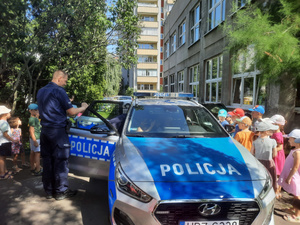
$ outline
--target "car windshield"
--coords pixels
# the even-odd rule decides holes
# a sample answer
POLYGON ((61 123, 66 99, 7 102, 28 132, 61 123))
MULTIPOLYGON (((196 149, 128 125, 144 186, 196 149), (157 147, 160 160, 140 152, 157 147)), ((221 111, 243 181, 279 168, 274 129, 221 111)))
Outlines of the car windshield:
POLYGON ((229 135, 222 129, 220 125, 213 116, 211 116, 205 108, 197 106, 160 105, 139 105, 132 108, 127 125, 125 129, 125 133, 127 136, 148 137, 184 137, 225 137, 229 135))

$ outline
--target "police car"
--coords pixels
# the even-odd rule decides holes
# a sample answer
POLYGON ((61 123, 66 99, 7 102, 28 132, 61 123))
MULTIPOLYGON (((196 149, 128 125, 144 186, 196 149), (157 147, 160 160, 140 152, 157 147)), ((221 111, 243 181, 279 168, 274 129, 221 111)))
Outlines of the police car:
POLYGON ((273 213, 275 197, 270 176, 265 168, 242 146, 233 139, 206 108, 194 101, 189 99, 193 96, 189 94, 178 94, 156 93, 150 98, 138 98, 134 100, 128 112, 122 129, 118 129, 108 121, 115 122, 119 116, 123 114, 122 107, 114 106, 115 112, 105 113, 104 103, 98 102, 92 105, 87 116, 93 119, 98 118, 98 123, 88 129, 78 126, 72 129, 70 134, 71 150, 70 166, 76 171, 82 174, 100 178, 108 178, 108 197, 111 223, 121 225, 159 225, 217 225, 274 224, 273 213), (187 99, 177 98, 183 96, 187 99))

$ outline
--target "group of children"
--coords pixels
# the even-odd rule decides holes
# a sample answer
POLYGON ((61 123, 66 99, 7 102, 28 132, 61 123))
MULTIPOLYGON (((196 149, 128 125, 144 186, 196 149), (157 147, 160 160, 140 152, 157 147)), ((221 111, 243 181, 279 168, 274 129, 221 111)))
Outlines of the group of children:
POLYGON ((264 165, 271 175, 273 182, 273 186, 277 199, 281 198, 281 189, 283 189, 294 196, 294 202, 293 206, 284 217, 285 220, 292 222, 300 223, 300 129, 295 129, 287 135, 285 135, 283 129, 286 122, 284 117, 277 114, 269 118, 263 118, 265 111, 262 106, 256 106, 248 110, 251 111, 251 118, 245 115, 244 109, 237 108, 228 113, 224 109, 220 110, 218 115, 220 123, 224 126, 224 122, 227 121, 225 124, 230 124, 236 127, 231 134, 233 138, 246 148, 264 165), (292 149, 289 154, 285 159, 284 144, 284 137, 288 138, 288 141, 292 149))
POLYGON ((39 119, 38 106, 35 104, 30 104, 28 108, 30 115, 28 126, 29 126, 30 151, 30 164, 25 161, 25 153, 24 148, 22 142, 22 133, 21 128, 22 122, 19 117, 11 117, 11 110, 4 106, 0 106, 0 180, 12 179, 14 174, 20 172, 22 169, 18 165, 18 157, 20 154, 21 158, 22 167, 30 167, 31 174, 38 176, 42 175, 42 169, 40 165, 40 145, 39 141, 41 128, 39 119), (13 171, 8 171, 6 164, 6 157, 13 156, 13 171))

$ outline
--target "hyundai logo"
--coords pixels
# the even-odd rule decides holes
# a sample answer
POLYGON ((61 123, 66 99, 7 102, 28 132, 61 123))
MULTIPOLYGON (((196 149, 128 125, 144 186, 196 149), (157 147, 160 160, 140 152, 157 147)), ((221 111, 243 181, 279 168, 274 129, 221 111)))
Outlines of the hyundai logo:
POLYGON ((200 214, 203 216, 211 216, 216 215, 221 211, 221 207, 217 204, 213 203, 206 203, 201 205, 200 205, 198 209, 200 214))

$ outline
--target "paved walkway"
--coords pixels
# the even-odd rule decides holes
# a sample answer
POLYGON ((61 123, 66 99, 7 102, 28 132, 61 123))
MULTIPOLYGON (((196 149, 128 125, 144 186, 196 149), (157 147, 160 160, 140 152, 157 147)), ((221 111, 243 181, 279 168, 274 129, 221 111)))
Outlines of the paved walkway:
MULTIPOLYGON (((78 194, 73 198, 56 201, 55 199, 47 200, 44 193, 41 180, 41 176, 37 177, 31 175, 29 169, 24 169, 16 174, 13 180, 4 180, 0 181, 0 203, 1 207, 0 214, 0 225, 60 225, 64 224, 69 225, 102 225, 109 224, 108 219, 107 181, 103 181, 95 180, 90 182, 89 178, 76 176, 69 174, 69 181, 71 189, 78 189, 78 194)), ((285 213, 279 210, 290 206, 293 197, 284 192, 282 197, 278 202, 276 199, 275 210, 275 225, 285 225, 294 224, 285 221, 281 218, 285 213)), ((7 159, 8 168, 12 167, 12 159, 7 159)))

